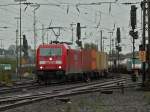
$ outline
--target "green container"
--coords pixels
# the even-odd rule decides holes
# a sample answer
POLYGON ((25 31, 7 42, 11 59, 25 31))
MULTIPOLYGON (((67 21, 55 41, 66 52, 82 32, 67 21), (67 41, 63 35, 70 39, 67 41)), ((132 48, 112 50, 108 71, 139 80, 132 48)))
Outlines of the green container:
POLYGON ((136 69, 140 69, 138 70, 142 69, 142 62, 137 58, 132 59, 132 58, 128 60, 127 65, 127 69, 128 71, 132 71, 134 67, 133 66, 134 64, 135 68, 136 69))
POLYGON ((11 78, 11 71, 12 69, 11 64, 0 64, 0 83, 7 85, 11 85, 11 81, 12 83, 11 78))
POLYGON ((10 71, 12 69, 11 64, 0 64, 0 69, 3 71, 10 71))

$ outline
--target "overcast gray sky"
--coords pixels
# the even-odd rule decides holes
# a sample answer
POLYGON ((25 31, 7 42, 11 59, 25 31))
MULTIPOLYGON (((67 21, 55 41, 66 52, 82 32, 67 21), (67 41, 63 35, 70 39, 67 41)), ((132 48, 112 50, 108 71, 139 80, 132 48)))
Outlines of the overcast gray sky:
MULTIPOLYGON (((121 33, 123 52, 130 52, 132 46, 131 42, 131 38, 128 33, 130 29, 130 5, 123 5, 119 3, 130 2, 139 2, 142 0, 118 0, 118 2, 114 4, 108 4, 110 3, 98 5, 83 5, 76 7, 76 4, 80 3, 83 4, 89 3, 108 2, 113 2, 116 0, 27 0, 27 2, 30 2, 40 4, 49 4, 53 3, 61 6, 44 5, 40 5, 40 6, 36 11, 36 18, 37 22, 36 25, 37 29, 41 29, 42 28, 42 24, 44 24, 44 27, 48 27, 51 22, 51 26, 55 26, 68 27, 62 30, 61 29, 61 34, 59 38, 59 40, 67 41, 71 41, 71 29, 70 25, 72 22, 75 23, 80 22, 82 26, 86 26, 87 28, 86 29, 82 29, 82 38, 88 38, 83 40, 85 42, 92 42, 97 44, 101 42, 99 42, 100 36, 100 29, 103 29, 103 36, 107 37, 108 38, 105 42, 105 47, 107 52, 109 49, 109 39, 110 37, 109 30, 113 30, 115 24, 115 29, 112 38, 116 38, 116 28, 119 27, 121 28, 121 33), (99 26, 99 29, 94 27, 99 26)), ((9 45, 14 44, 15 44, 15 40, 16 36, 15 31, 17 27, 15 17, 19 17, 19 5, 10 5, 6 6, 0 6, 0 15, 1 13, 0 23, 1 27, 6 26, 10 28, 6 29, 0 28, 0 39, 4 39, 3 44, 6 49, 9 45)), ((33 34, 33 7, 29 6, 26 9, 26 5, 22 5, 22 34, 26 34, 28 42, 32 47, 33 48, 34 41, 33 34)), ((137 12, 138 14, 138 29, 140 33, 141 29, 141 13, 140 4, 135 4, 138 8, 137 12)), ((50 29, 47 33, 46 31, 45 39, 45 43, 47 40, 47 36, 49 41, 56 39, 53 33, 50 29)), ((12 4, 16 4, 17 3, 12 0, 0 0, 0 5, 12 4)), ((41 30, 37 30, 37 45, 39 45, 42 41, 41 36, 42 32, 41 30)), ((139 39, 137 41, 136 39, 137 50, 140 40, 141 39, 139 39)), ((75 26, 74 27, 74 40, 76 39, 75 26)))

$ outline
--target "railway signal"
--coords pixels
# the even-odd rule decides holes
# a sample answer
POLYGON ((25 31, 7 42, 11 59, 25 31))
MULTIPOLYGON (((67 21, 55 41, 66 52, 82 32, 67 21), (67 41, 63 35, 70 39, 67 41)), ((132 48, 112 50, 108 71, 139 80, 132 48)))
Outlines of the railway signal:
POLYGON ((77 23, 77 29, 76 30, 77 34, 77 38, 76 42, 78 46, 82 47, 82 42, 80 41, 81 37, 81 30, 80 23, 77 23))
POLYGON ((138 39, 138 33, 139 32, 135 31, 137 24, 136 26, 137 22, 136 17, 136 13, 137 7, 135 5, 131 5, 130 16, 131 26, 132 30, 130 32, 129 30, 129 34, 132 36, 133 40, 133 43, 132 41, 133 45, 133 56, 132 57, 133 61, 133 65, 134 75, 133 73, 132 77, 135 81, 136 75, 135 62, 135 39, 138 39))
POLYGON ((138 39, 138 31, 135 31, 135 33, 132 29, 129 33, 134 39, 138 39))
POLYGON ((120 52, 122 51, 122 47, 120 46, 116 46, 117 51, 120 52))
POLYGON ((27 58, 28 56, 28 43, 26 37, 26 35, 23 35, 23 47, 24 57, 27 58))
POLYGON ((121 41, 121 39, 120 28, 117 28, 117 35, 116 33, 117 38, 117 42, 120 43, 121 41))
POLYGON ((133 6, 132 4, 130 14, 131 25, 132 29, 135 29, 137 23, 136 18, 136 12, 137 8, 134 4, 133 6))
POLYGON ((121 34, 119 26, 117 29, 116 36, 116 41, 117 41, 116 45, 117 43, 116 48, 117 52, 117 56, 118 60, 117 58, 118 62, 118 72, 119 70, 119 62, 120 58, 119 60, 120 56, 119 54, 122 50, 122 49, 120 45, 121 39, 121 34))
POLYGON ((81 37, 81 30, 80 23, 77 23, 77 37, 79 41, 81 37))

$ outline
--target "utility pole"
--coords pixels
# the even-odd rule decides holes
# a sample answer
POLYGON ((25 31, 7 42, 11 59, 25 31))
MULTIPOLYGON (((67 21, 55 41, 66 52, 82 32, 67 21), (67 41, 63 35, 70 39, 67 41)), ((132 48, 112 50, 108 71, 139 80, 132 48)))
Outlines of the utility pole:
POLYGON ((33 25, 33 29, 34 33, 33 31, 34 35, 34 64, 36 60, 35 58, 37 57, 35 56, 36 54, 35 55, 36 49, 37 39, 36 26, 36 10, 41 6, 37 4, 36 5, 32 5, 30 6, 34 7, 33 14, 33 21, 34 19, 33 25))
POLYGON ((115 56, 116 54, 116 58, 114 64, 115 62, 115 66, 116 70, 118 70, 119 73, 119 44, 117 38, 115 40, 115 45, 116 49, 115 52, 116 50, 115 56))
POLYGON ((117 43, 117 60, 118 64, 117 62, 118 73, 119 71, 120 61, 120 57, 121 45, 120 47, 119 43, 117 43))
POLYGON ((48 36, 49 36, 47 31, 47 45, 49 42, 48 36))
POLYGON ((35 8, 33 12, 34 14, 34 20, 33 25, 34 29, 33 27, 34 31, 34 64, 36 59, 35 58, 36 47, 36 43, 37 41, 36 40, 37 36, 36 29, 36 21, 35 12, 35 8))
POLYGON ((108 32, 110 33, 110 54, 111 56, 112 46, 111 47, 112 44, 112 35, 111 37, 112 32, 108 32))
POLYGON ((103 52, 105 52, 105 40, 109 38, 105 37, 103 37, 103 52))
POLYGON ((150 0, 147 0, 148 4, 148 81, 150 81, 150 73, 149 75, 150 71, 150 0))
POLYGON ((17 19, 17 23, 16 36, 16 74, 18 77, 18 30, 19 24, 18 19, 20 18, 16 17, 15 19, 17 19))
POLYGON ((112 59, 112 55, 111 57, 112 53, 112 45, 111 47, 112 43, 112 33, 114 32, 107 32, 110 33, 110 50, 109 54, 110 56, 109 55, 110 59, 110 69, 112 69, 112 61, 111 63, 112 59))
POLYGON ((21 21, 22 22, 21 18, 22 20, 21 14, 22 16, 21 12, 22 13, 21 9, 22 11, 21 7, 21 3, 27 1, 25 0, 15 0, 15 2, 19 2, 20 6, 20 67, 19 66, 20 70, 20 81, 21 79, 21 63, 22 65, 21 61, 22 57, 21 59, 21 54, 22 50, 21 46, 22 42, 21 44, 22 40, 21 42, 22 32, 22 28, 21 30, 22 26, 21 25, 22 25, 21 21))
POLYGON ((103 46, 102 51, 105 52, 104 47, 105 49, 105 42, 103 38, 103 46))
POLYGON ((1 41, 1 50, 3 46, 2 43, 3 39, 0 39, 1 41))
POLYGON ((44 37, 45 33, 44 32, 44 25, 42 23, 42 44, 44 44, 44 37))
POLYGON ((4 53, 3 48, 3 39, 0 39, 1 43, 1 47, 2 53, 1 55, 3 55, 3 51, 4 53))
POLYGON ((112 54, 114 57, 114 39, 112 39, 112 54))
POLYGON ((100 35, 100 49, 102 53, 103 50, 103 34, 101 33, 103 33, 101 29, 100 33, 101 37, 100 35))
POLYGON ((21 66, 22 62, 21 64, 22 57, 21 56, 22 48, 21 45, 22 47, 21 43, 22 31, 21 26, 22 28, 21 24, 22 26, 21 21, 21 0, 20 1, 20 70, 19 68, 20 74, 20 81, 21 79, 21 66))
POLYGON ((36 32, 36 23, 35 12, 35 8, 33 12, 34 17, 33 20, 34 20, 33 24, 34 34, 34 50, 35 52, 36 44, 36 35, 37 37, 36 32))
MULTIPOLYGON (((133 52, 132 56, 133 62, 133 69, 135 69, 135 40, 136 39, 132 38, 133 50, 132 48, 133 52)), ((134 30, 133 29, 133 31, 134 31, 134 30)))
MULTIPOLYGON (((147 19, 148 21, 148 17, 147 13, 148 15, 148 10, 147 5, 148 7, 147 0, 143 0, 141 3, 141 6, 143 14, 143 28, 142 37, 142 41, 143 51, 147 52, 146 51, 146 32, 148 34, 147 30, 145 29, 149 29, 146 27, 148 26, 147 22, 148 24, 147 19)), ((143 72, 142 73, 142 86, 145 86, 146 76, 146 60, 142 62, 143 66, 142 68, 143 72)))
POLYGON ((71 39, 72 45, 74 40, 73 41, 74 36, 73 38, 74 34, 73 36, 74 30, 73 26, 75 25, 77 25, 72 22, 70 25, 71 25, 72 37, 72 41, 71 39))

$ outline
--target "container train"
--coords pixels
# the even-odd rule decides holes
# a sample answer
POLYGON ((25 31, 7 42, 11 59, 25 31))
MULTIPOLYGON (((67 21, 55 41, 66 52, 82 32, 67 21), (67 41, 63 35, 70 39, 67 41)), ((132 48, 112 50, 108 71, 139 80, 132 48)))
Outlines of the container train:
MULTIPOLYGON (((134 58, 127 58, 123 60, 120 60, 119 62, 119 66, 117 65, 112 65, 114 66, 113 69, 115 69, 117 73, 118 72, 128 74, 133 74, 134 70, 137 70, 140 74, 142 71, 142 69, 143 65, 141 60, 137 57, 137 58, 132 59, 134 58)), ((146 62, 146 71, 148 67, 147 63, 146 62)))
POLYGON ((57 80, 62 80, 79 79, 83 79, 87 81, 93 78, 98 78, 106 74, 107 74, 108 66, 108 57, 106 53, 97 51, 93 49, 89 49, 73 48, 69 45, 64 43, 56 43, 58 44, 51 43, 53 44, 45 44, 41 45, 37 48, 36 55, 36 65, 37 77, 38 81, 47 82, 48 82, 54 79, 57 80))

